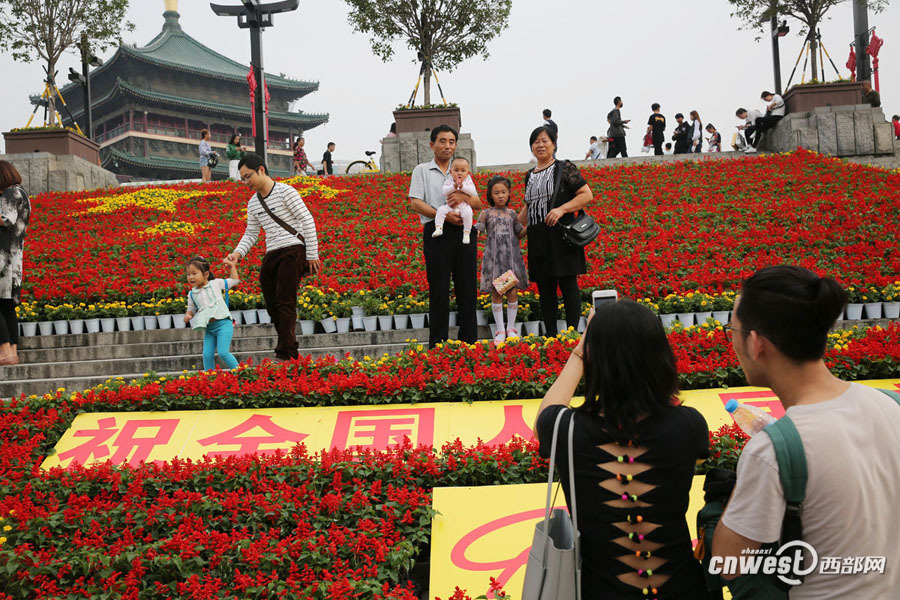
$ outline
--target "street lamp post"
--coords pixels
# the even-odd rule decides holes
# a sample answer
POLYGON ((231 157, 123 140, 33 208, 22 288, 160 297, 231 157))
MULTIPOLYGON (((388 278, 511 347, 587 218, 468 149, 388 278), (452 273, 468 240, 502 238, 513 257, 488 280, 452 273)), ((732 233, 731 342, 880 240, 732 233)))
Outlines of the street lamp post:
POLYGON ((211 2, 210 7, 217 16, 233 16, 237 17, 239 29, 250 29, 251 39, 251 64, 256 86, 254 97, 254 112, 256 128, 255 136, 255 150, 265 163, 267 156, 267 141, 268 135, 265 114, 265 91, 262 44, 262 29, 273 25, 273 15, 277 13, 289 12, 297 9, 299 5, 299 0, 282 0, 263 5, 260 0, 241 0, 241 6, 220 5, 211 2))
POLYGON ((91 54, 87 35, 83 33, 79 46, 81 55, 82 71, 80 74, 71 67, 68 79, 73 82, 82 84, 83 94, 84 112, 85 126, 84 133, 87 138, 92 141, 94 140, 91 100, 91 88, 89 66, 98 67, 103 64, 103 60, 98 57, 91 54))
POLYGON ((853 0, 854 39, 856 48, 857 64, 857 81, 864 81, 869 79, 871 75, 869 59, 867 52, 869 41, 868 10, 868 5, 867 0, 853 0))

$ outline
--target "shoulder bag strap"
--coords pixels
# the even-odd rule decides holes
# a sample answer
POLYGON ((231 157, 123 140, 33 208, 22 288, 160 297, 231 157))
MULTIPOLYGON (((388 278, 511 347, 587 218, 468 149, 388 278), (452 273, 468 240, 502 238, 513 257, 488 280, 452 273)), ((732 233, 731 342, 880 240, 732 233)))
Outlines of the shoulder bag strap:
POLYGON ((776 456, 781 481, 786 502, 786 509, 782 526, 781 543, 802 539, 802 529, 801 512, 806 490, 808 475, 805 453, 800 435, 790 417, 785 416, 764 428, 764 432, 770 437, 776 456))
POLYGON ((230 311, 230 305, 227 278, 223 278, 223 280, 225 288, 224 294, 226 305, 226 306, 230 311))
POLYGON ((557 202, 559 197, 564 167, 567 161, 561 160, 557 160, 555 166, 556 170, 554 174, 554 188, 551 200, 548 205, 552 208, 557 208, 557 202))
POLYGON ((554 426, 551 448, 549 467, 546 506, 545 511, 544 530, 545 536, 549 537, 547 526, 549 522, 552 500, 553 478, 559 426, 563 415, 566 411, 564 409, 559 411, 554 426))
POLYGON ((575 410, 569 410, 570 415, 570 421, 568 435, 569 480, 570 486, 571 514, 573 523, 576 577, 576 599, 581 600, 582 595, 581 588, 581 583, 580 536, 578 526, 576 502, 573 441, 574 433, 574 420, 575 410))
POLYGON ((880 389, 878 390, 895 400, 899 405, 900 403, 900 395, 897 391, 893 391, 889 390, 880 389))
POLYGON ((298 239, 301 243, 305 244, 305 240, 304 236, 291 226, 274 214, 261 195, 257 192, 257 197, 260 204, 266 213, 281 227, 292 236, 298 239))

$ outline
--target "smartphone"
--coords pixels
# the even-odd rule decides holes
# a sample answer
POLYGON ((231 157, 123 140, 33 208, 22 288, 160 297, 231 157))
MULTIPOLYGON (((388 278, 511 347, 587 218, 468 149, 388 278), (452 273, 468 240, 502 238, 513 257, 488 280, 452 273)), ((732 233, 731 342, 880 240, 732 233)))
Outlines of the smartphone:
POLYGON ((592 292, 592 305, 595 310, 604 305, 610 303, 615 303, 618 299, 618 294, 616 290, 612 289, 606 290, 596 290, 592 292))

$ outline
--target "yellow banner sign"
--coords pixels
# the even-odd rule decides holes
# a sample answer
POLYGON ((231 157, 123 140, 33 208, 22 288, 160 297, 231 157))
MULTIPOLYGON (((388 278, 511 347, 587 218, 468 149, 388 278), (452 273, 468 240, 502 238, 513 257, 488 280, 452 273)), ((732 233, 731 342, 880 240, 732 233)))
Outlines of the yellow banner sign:
MULTIPOLYGON (((516 435, 529 439, 540 399, 467 403, 434 403, 409 405, 148 412, 86 413, 78 416, 42 465, 44 469, 109 461, 137 466, 142 462, 165 461, 175 458, 198 460, 205 456, 232 456, 273 453, 276 449, 287 450, 302 442, 312 452, 334 448, 343 449, 361 448, 379 450, 398 444, 407 436, 413 444, 439 447, 458 438, 464 445, 475 445, 479 439, 490 445, 506 444, 516 435)), ((731 421, 723 406, 731 398, 766 408, 776 417, 783 415, 783 409, 770 390, 757 388, 733 388, 682 392, 681 399, 685 404, 695 407, 704 415, 712 431, 731 421)), ((864 382, 877 387, 900 389, 900 380, 864 382)))

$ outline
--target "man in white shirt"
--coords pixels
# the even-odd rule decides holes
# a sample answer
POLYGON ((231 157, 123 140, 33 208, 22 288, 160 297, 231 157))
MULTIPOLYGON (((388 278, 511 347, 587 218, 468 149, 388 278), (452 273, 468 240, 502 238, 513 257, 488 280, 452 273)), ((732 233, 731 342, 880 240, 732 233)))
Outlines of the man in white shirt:
POLYGON ((778 121, 784 117, 786 108, 785 103, 781 96, 767 91, 763 91, 760 96, 766 105, 766 114, 756 120, 757 132, 757 142, 763 133, 775 127, 778 121))
POLYGON ((735 127, 743 132, 747 145, 744 151, 748 153, 755 153, 757 144, 759 139, 756 122, 764 116, 760 111, 753 109, 749 111, 743 108, 738 108, 735 113, 738 119, 744 120, 744 123, 735 127))
MULTIPOLYGON (((762 269, 744 281, 728 328, 735 353, 750 385, 772 388, 786 410, 784 418, 792 420, 802 441, 807 464, 808 480, 801 508, 802 540, 816 551, 817 561, 808 552, 799 569, 808 571, 803 582, 790 589, 790 600, 869 599, 896 598, 900 585, 900 548, 894 523, 900 489, 900 411, 898 401, 873 388, 836 379, 823 360, 828 333, 845 304, 848 296, 838 283, 799 267, 781 266, 762 269)), ((779 541, 786 503, 774 449, 769 435, 759 433, 748 441, 738 462, 736 487, 713 536, 713 557, 746 557, 763 544, 779 541)), ((733 579, 736 572, 723 577, 733 579)))
POLYGON ((585 157, 585 160, 597 160, 602 158, 603 151, 601 149, 600 144, 596 136, 590 136, 590 145, 585 157))
POLYGON ((234 251, 225 258, 226 264, 237 264, 249 251, 257 240, 262 226, 266 234, 266 251, 260 270, 260 285, 266 306, 279 337, 275 349, 276 363, 297 358, 299 346, 296 339, 297 303, 297 291, 303 274, 317 274, 321 267, 315 221, 296 189, 286 184, 272 180, 260 155, 246 154, 239 164, 241 179, 255 192, 248 201, 246 230, 234 251))

